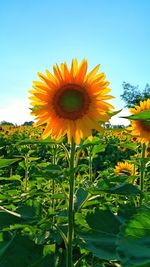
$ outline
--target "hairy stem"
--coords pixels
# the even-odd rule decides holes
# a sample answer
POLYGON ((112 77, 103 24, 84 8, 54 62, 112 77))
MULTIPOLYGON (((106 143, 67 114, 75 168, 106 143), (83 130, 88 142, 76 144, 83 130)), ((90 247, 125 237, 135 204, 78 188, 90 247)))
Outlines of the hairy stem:
POLYGON ((72 138, 71 145, 70 163, 70 172, 69 189, 69 199, 68 216, 68 233, 67 238, 68 242, 67 247, 67 258, 66 267, 73 267, 72 254, 72 243, 73 239, 74 225, 74 177, 75 179, 74 171, 75 153, 75 144, 73 139, 72 138))
POLYGON ((141 193, 140 200, 140 204, 142 204, 143 194, 142 194, 144 190, 144 184, 145 170, 145 159, 144 161, 145 157, 145 154, 146 146, 144 143, 142 147, 141 163, 141 167, 140 180, 140 185, 141 193))

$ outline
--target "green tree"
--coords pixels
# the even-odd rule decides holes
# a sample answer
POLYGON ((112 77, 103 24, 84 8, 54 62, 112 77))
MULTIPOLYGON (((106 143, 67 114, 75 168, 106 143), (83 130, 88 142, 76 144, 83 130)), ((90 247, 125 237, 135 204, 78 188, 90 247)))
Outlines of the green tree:
POLYGON ((140 90, 138 85, 136 86, 129 84, 131 83, 123 82, 123 93, 124 94, 120 95, 122 100, 127 104, 124 106, 129 108, 139 104, 141 100, 142 101, 147 100, 149 97, 150 99, 150 85, 148 84, 147 83, 144 89, 145 90, 140 90))
POLYGON ((31 126, 35 123, 33 121, 25 121, 22 126, 31 126))
POLYGON ((10 122, 8 122, 4 120, 0 122, 0 125, 3 125, 14 126, 14 124, 10 122))

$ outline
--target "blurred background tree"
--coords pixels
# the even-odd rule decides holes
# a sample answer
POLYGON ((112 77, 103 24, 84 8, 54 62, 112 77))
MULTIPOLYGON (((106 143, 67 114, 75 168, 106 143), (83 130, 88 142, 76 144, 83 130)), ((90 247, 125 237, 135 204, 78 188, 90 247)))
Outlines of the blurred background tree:
POLYGON ((149 97, 150 99, 150 85, 147 83, 144 89, 145 90, 139 90, 139 86, 138 85, 136 86, 129 84, 131 83, 123 82, 122 87, 123 85, 123 94, 121 95, 120 96, 122 100, 127 104, 124 106, 129 108, 139 104, 141 100, 142 101, 147 100, 149 97))
POLYGON ((21 125, 24 126, 32 126, 34 123, 34 121, 26 121, 21 125))
POLYGON ((3 126, 5 125, 10 126, 14 126, 14 124, 10 122, 4 120, 0 122, 0 125, 3 126))

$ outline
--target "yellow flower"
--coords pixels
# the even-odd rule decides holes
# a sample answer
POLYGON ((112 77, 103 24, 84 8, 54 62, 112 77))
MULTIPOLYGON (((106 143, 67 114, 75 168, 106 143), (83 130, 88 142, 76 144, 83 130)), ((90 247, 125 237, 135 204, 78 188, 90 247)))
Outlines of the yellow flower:
MULTIPOLYGON (((132 120, 131 123, 131 127, 129 128, 132 132, 132 136, 133 135, 137 137, 137 141, 143 143, 148 144, 150 140, 150 121, 144 120, 132 120)), ((150 99, 147 100, 142 102, 143 101, 140 101, 140 105, 138 107, 137 104, 134 108, 130 108, 130 112, 133 114, 137 114, 143 111, 150 109, 150 99)))
POLYGON ((70 70, 65 62, 59 66, 56 64, 53 68, 54 74, 52 74, 46 69, 46 75, 39 73, 38 74, 42 82, 34 81, 33 86, 34 90, 29 91, 33 95, 29 98, 32 100, 31 105, 33 106, 32 115, 36 116, 36 126, 46 124, 45 130, 43 134, 43 138, 46 138, 50 135, 57 140, 63 135, 67 134, 69 144, 73 138, 76 144, 79 144, 81 139, 92 135, 92 129, 95 129, 100 132, 102 128, 98 121, 105 122, 109 120, 109 116, 106 112, 111 112, 113 106, 104 101, 114 97, 106 94, 111 91, 108 87, 109 83, 105 79, 105 74, 101 73, 97 74, 99 68, 99 64, 90 72, 87 75, 87 60, 84 59, 78 67, 78 60, 73 59, 70 70))
POLYGON ((130 176, 135 175, 137 174, 136 169, 134 165, 135 164, 133 164, 126 162, 118 162, 114 169, 114 171, 116 174, 117 175, 125 175, 130 176))
POLYGON ((136 136, 133 136, 132 139, 133 142, 137 142, 138 141, 136 136))
POLYGON ((121 151, 125 151, 127 149, 123 146, 121 146, 121 143, 119 147, 118 145, 118 149, 121 151))

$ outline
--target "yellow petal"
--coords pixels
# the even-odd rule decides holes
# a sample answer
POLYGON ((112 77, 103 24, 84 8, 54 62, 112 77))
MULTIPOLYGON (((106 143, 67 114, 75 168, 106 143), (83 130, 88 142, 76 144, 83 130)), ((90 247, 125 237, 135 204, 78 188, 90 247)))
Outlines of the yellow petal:
POLYGON ((94 75, 95 77, 95 75, 98 71, 100 67, 100 64, 98 64, 92 71, 91 70, 87 76, 87 80, 91 80, 89 79, 93 78, 94 75))

